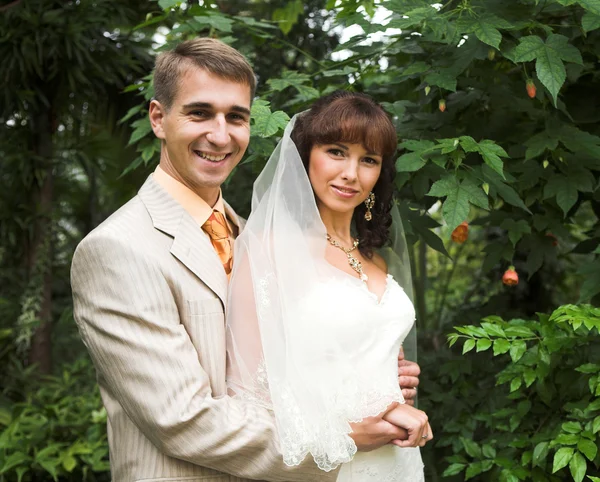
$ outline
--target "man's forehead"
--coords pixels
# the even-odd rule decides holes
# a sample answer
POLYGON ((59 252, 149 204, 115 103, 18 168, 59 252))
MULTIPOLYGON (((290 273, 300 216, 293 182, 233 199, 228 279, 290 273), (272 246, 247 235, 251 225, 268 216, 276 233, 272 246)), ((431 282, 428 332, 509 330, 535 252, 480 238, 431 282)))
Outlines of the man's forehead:
POLYGON ((212 73, 204 69, 196 67, 187 67, 180 77, 175 102, 183 104, 200 103, 210 104, 214 108, 225 108, 234 106, 238 106, 249 109, 251 102, 251 87, 245 83, 227 79, 212 73))

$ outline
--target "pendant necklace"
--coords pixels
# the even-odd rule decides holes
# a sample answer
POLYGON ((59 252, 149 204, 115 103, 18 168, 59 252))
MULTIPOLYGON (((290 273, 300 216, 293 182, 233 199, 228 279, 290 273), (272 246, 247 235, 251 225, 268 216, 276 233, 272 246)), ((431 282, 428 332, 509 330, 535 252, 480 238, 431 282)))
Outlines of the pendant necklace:
POLYGON ((346 248, 339 244, 339 242, 334 239, 327 233, 327 239, 331 245, 343 251, 347 256, 350 267, 358 274, 360 279, 365 282, 368 280, 368 276, 363 272, 363 268, 361 262, 355 257, 351 253, 357 248, 359 244, 359 240, 354 240, 353 246, 350 248, 346 248))

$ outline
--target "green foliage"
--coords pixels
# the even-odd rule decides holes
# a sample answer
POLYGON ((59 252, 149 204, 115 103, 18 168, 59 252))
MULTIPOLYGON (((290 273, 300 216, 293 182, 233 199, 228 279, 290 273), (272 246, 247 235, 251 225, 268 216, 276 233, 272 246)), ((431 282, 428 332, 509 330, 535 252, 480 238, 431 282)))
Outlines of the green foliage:
POLYGON ((95 378, 91 364, 87 358, 64 367, 61 376, 47 378, 21 402, 14 405, 0 420, 0 476, 5 482, 20 481, 58 480, 69 481, 108 481, 108 451, 106 433, 106 415, 97 389, 94 385, 95 378))
MULTIPOLYGON (((551 474, 556 474, 562 480, 582 481, 586 474, 599 476, 600 461, 598 450, 600 437, 600 309, 587 305, 565 305, 555 310, 550 316, 539 314, 536 321, 517 319, 506 321, 497 316, 488 316, 478 325, 457 326, 448 338, 451 346, 460 340, 464 341, 461 353, 493 351, 496 386, 487 396, 495 399, 490 404, 480 399, 470 427, 465 427, 456 435, 461 443, 453 444, 453 455, 448 458, 450 464, 444 474, 452 475, 465 471, 465 481, 486 472, 486 480, 527 480, 540 481, 553 480, 551 474)), ((448 425, 463 417, 464 413, 457 413, 448 425)))

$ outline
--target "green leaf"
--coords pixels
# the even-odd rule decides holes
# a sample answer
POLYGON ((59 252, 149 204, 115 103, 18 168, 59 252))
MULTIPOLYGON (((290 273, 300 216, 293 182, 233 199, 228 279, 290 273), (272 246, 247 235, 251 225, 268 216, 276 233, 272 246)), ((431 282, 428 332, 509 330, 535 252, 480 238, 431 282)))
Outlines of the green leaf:
POLYGON ((592 363, 589 363, 578 366, 575 370, 581 373, 587 373, 589 374, 600 373, 600 365, 592 363))
POLYGON ((233 32, 232 31, 232 26, 234 22, 232 19, 228 18, 223 15, 218 13, 210 12, 210 14, 203 16, 194 16, 194 21, 201 25, 206 25, 218 31, 229 33, 233 32))
POLYGON ((581 130, 571 125, 563 125, 559 132, 560 141, 571 151, 577 153, 584 153, 594 158, 600 158, 600 137, 581 130))
POLYGON ((493 323, 487 322, 482 322, 481 325, 485 332, 491 336, 495 336, 505 338, 505 334, 503 329, 498 325, 493 323))
POLYGON ((503 163, 500 157, 508 157, 508 155, 504 149, 500 146, 490 140, 484 140, 479 143, 479 150, 484 160, 490 167, 504 178, 503 169, 503 163))
POLYGON ((467 339, 464 344, 463 347, 462 354, 464 354, 470 351, 474 348, 476 343, 474 339, 467 339))
POLYGON ((137 123, 137 127, 135 129, 132 133, 127 145, 130 146, 136 143, 148 135, 152 130, 152 128, 149 120, 147 117, 140 119, 133 124, 137 123))
POLYGON ((577 201, 579 196, 578 186, 566 176, 560 175, 555 175, 549 180, 544 189, 544 197, 547 198, 555 196, 557 203, 562 210, 565 216, 577 201))
POLYGON ((513 363, 516 363, 524 354, 527 350, 527 346, 525 341, 517 340, 512 342, 510 350, 510 355, 513 363))
POLYGON ((77 463, 77 460, 71 455, 67 454, 62 457, 62 464, 65 470, 70 473, 76 467, 77 463))
POLYGON ((16 451, 9 455, 4 459, 4 464, 0 468, 0 474, 4 474, 20 465, 28 464, 27 465, 31 464, 32 458, 26 454, 20 451, 16 451))
POLYGON ((549 135, 548 131, 544 131, 535 135, 526 141, 525 144, 527 146, 527 150, 525 155, 525 159, 528 160, 536 157, 543 153, 546 149, 547 150, 553 151, 558 145, 558 139, 554 136, 549 135))
POLYGON ((539 442, 534 449, 532 462, 534 467, 537 466, 543 467, 547 456, 549 451, 549 442, 539 442))
POLYGON ((563 61, 572 62, 582 64, 581 54, 577 48, 568 43, 568 38, 562 35, 554 34, 549 34, 545 43, 539 36, 526 36, 521 38, 519 45, 507 55, 515 62, 527 62, 536 59, 536 72, 539 79, 551 94, 555 107, 557 104, 557 96, 559 91, 566 79, 566 72, 563 61))
POLYGON ((598 446, 592 441, 581 437, 577 445, 578 450, 586 456, 589 461, 593 461, 598 453, 598 446))
POLYGON ((536 375, 535 371, 528 369, 526 369, 523 375, 524 380, 526 385, 526 387, 530 387, 536 379, 536 375))
POLYGON ((502 181, 498 173, 494 171, 487 165, 483 165, 482 168, 483 177, 497 192, 500 197, 506 202, 516 207, 518 207, 531 214, 531 212, 523 202, 515 190, 511 187, 502 181))
POLYGON ((600 416, 597 416, 594 420, 592 424, 592 431, 594 434, 600 432, 600 416))
POLYGON ((538 36, 533 35, 531 36, 525 36, 520 38, 519 44, 510 54, 514 62, 527 62, 536 59, 540 50, 544 47, 544 41, 538 36))
POLYGON ((571 460, 573 456, 574 452, 574 448, 563 447, 558 450, 555 454, 553 461, 553 466, 552 473, 556 473, 559 470, 567 466, 571 460))
POLYGON ((570 472, 573 478, 574 482, 581 482, 585 476, 587 469, 587 463, 585 459, 580 452, 576 452, 570 461, 569 466, 570 472))
POLYGON ((511 393, 517 390, 521 387, 522 383, 522 380, 519 376, 518 378, 514 378, 511 382, 510 387, 510 391, 511 393))
POLYGON ((464 437, 459 437, 468 455, 475 458, 480 458, 482 454, 481 449, 475 441, 468 439, 464 437))
POLYGON ((161 9, 165 10, 169 10, 179 5, 183 1, 179 0, 159 0, 158 3, 161 9))
POLYGON ((129 109, 126 115, 118 121, 118 125, 122 124, 127 121, 138 113, 145 107, 142 103, 138 105, 133 107, 129 109))
POLYGON ((254 117, 254 123, 252 126, 252 134, 262 137, 269 137, 277 133, 280 129, 284 129, 289 121, 289 117, 284 111, 276 111, 271 113, 265 114, 263 113, 254 117))
POLYGON ((536 64, 536 72, 539 79, 543 85, 547 88, 551 95, 555 106, 557 105, 557 99, 558 93, 566 79, 566 71, 563 63, 559 56, 551 50, 547 49, 543 49, 538 58, 536 64))
POLYGON ((502 39, 502 36, 498 29, 491 23, 487 23, 485 18, 481 17, 480 19, 475 21, 473 27, 473 31, 479 40, 486 44, 491 46, 499 50, 500 43, 502 39))
POLYGON ((422 61, 417 61, 409 64, 405 69, 401 71, 401 76, 408 76, 422 73, 427 71, 430 69, 430 65, 422 61))
POLYGON ((421 155, 417 152, 409 152, 399 157, 396 162, 396 172, 413 172, 418 170, 425 166, 426 161, 422 159, 421 155))
POLYGON ((600 1, 598 0, 578 0, 578 3, 585 9, 589 12, 590 12, 596 15, 600 15, 600 1))
POLYGON ((571 421, 573 422, 567 422, 562 424, 562 430, 568 433, 577 434, 581 432, 582 428, 581 424, 578 422, 571 421))
POLYGON ((562 433, 555 438, 554 441, 556 444, 565 445, 576 445, 579 439, 579 435, 575 434, 568 434, 562 433))
POLYGON ((319 91, 311 86, 303 85, 306 83, 312 81, 309 75, 300 73, 296 71, 284 71, 281 78, 277 79, 270 79, 266 82, 271 88, 277 91, 282 91, 289 87, 293 87, 302 95, 303 95, 309 99, 315 98, 319 96, 319 91))
POLYGON ((486 338, 482 338, 478 340, 477 341, 476 350, 477 352, 484 351, 490 348, 492 344, 492 341, 486 338))
POLYGON ((493 350, 494 356, 495 356, 506 353, 510 350, 511 345, 509 341, 505 339, 496 339, 493 344, 493 350))
POLYGON ((443 476, 446 477, 458 474, 464 470, 466 466, 466 464, 458 463, 453 463, 443 472, 443 476))
POLYGON ((451 231, 455 228, 468 217, 469 211, 469 202, 484 209, 488 209, 487 197, 480 186, 476 184, 470 179, 466 179, 460 183, 454 175, 447 175, 433 184, 427 196, 446 197, 442 207, 442 214, 451 231))
POLYGON ((447 71, 442 71, 438 72, 431 73, 425 76, 425 82, 433 86, 437 86, 444 89, 454 92, 456 91, 456 82, 457 84, 456 76, 451 73, 447 71))
POLYGON ((531 234, 531 228, 528 222, 524 220, 520 220, 516 221, 510 218, 506 218, 499 227, 508 230, 508 236, 513 246, 515 246, 524 234, 531 234))
POLYGON ((598 268, 586 275, 583 283, 580 290, 580 293, 578 303, 587 302, 594 296, 598 293, 600 293, 600 262, 596 262, 592 264, 598 268))
POLYGON ((600 28, 600 14, 595 14, 590 12, 586 12, 582 18, 582 28, 586 33, 596 29, 600 28))
POLYGON ((303 4, 301 0, 293 0, 293 1, 284 3, 285 7, 281 8, 275 9, 272 15, 272 20, 278 22, 281 30, 286 36, 292 28, 297 22, 299 16, 303 13, 304 9, 303 4))

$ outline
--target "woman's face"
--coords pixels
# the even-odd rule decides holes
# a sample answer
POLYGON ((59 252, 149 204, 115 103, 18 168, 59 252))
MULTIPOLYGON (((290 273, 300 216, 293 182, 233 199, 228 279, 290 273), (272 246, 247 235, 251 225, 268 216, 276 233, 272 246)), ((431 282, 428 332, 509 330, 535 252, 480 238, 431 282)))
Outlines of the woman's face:
POLYGON ((309 178, 317 199, 317 203, 320 209, 326 208, 332 211, 342 213, 351 212, 366 199, 374 187, 380 175, 382 166, 382 157, 379 153, 370 152, 361 144, 352 144, 345 142, 337 142, 332 144, 316 145, 311 150, 309 160, 309 178))

